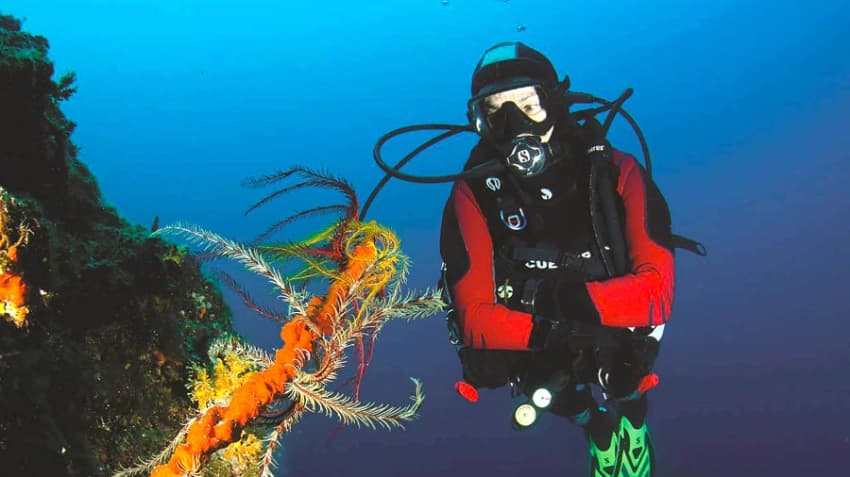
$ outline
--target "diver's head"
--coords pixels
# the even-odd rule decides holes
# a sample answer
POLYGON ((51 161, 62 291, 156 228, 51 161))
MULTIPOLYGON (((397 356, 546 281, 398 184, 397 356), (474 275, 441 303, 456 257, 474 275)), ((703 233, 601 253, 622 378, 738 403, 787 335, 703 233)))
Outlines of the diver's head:
POLYGON ((486 50, 473 73, 471 90, 472 96, 467 105, 468 117, 473 127, 482 139, 489 142, 505 154, 508 166, 522 177, 531 177, 540 173, 550 159, 546 145, 552 137, 556 116, 553 91, 557 81, 557 75, 550 61, 539 52, 519 42, 507 42, 498 44, 486 50))

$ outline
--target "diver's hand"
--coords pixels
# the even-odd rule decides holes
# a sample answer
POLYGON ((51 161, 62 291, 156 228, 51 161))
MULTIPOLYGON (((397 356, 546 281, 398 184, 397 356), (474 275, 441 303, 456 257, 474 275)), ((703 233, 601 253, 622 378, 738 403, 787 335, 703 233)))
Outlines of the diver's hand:
POLYGON ((552 320, 556 320, 570 328, 577 329, 602 326, 600 322, 598 314, 586 291, 586 283, 577 281, 552 278, 538 279, 533 300, 533 309, 525 310, 552 320))
POLYGON ((570 347, 570 342, 569 338, 571 334, 569 323, 547 318, 539 315, 533 315, 533 320, 532 329, 529 341, 529 348, 533 350, 568 351, 570 347))
POLYGON ((526 280, 523 287, 521 299, 521 303, 524 311, 534 314, 549 320, 559 320, 560 318, 556 294, 557 288, 557 283, 550 279, 546 279, 533 277, 526 280))
POLYGON ((556 284, 553 280, 536 278, 529 278, 525 284, 521 301, 525 311, 532 314, 532 329, 528 347, 535 350, 550 349, 554 346, 553 339, 558 337, 561 326, 561 316, 555 295, 556 284))
POLYGON ((532 327, 528 344, 529 349, 534 350, 540 350, 544 349, 553 326, 553 321, 539 315, 532 315, 532 327))

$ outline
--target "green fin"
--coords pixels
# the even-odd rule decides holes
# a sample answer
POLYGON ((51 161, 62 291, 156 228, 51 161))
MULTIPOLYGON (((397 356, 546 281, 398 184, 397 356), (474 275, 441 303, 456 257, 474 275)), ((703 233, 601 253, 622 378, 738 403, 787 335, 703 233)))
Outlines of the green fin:
POLYGON ((619 435, 620 441, 620 471, 617 477, 650 477, 653 475, 654 460, 654 453, 647 426, 645 422, 638 428, 634 427, 630 420, 623 416, 620 421, 619 435))
POLYGON ((621 452, 620 451, 620 438, 618 432, 613 432, 610 437, 610 441, 603 451, 592 438, 588 432, 590 463, 590 469, 589 473, 590 477, 619 477, 619 473, 621 452))

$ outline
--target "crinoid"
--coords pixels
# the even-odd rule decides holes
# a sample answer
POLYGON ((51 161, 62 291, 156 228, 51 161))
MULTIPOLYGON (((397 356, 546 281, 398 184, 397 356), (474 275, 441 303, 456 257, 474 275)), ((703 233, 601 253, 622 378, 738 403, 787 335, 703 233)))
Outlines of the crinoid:
POLYGON ((210 350, 212 369, 196 366, 190 390, 199 408, 163 454, 138 467, 122 471, 119 476, 145 472, 158 476, 203 474, 211 459, 230 461, 232 474, 270 476, 273 465, 272 455, 280 440, 305 412, 316 411, 337 417, 344 424, 393 429, 414 418, 424 398, 419 381, 413 378, 415 389, 411 404, 403 406, 359 402, 357 385, 368 362, 367 346, 391 318, 415 319, 437 313, 443 306, 436 289, 416 295, 403 290, 408 263, 393 232, 373 222, 364 223, 357 220, 358 200, 353 190, 344 180, 299 167, 248 181, 251 186, 266 186, 295 177, 301 181, 277 190, 253 206, 250 211, 288 193, 310 187, 327 188, 343 193, 345 204, 316 207, 291 216, 272 225, 252 244, 241 244, 195 226, 173 225, 159 229, 156 233, 177 235, 202 248, 205 253, 234 260, 268 281, 286 306, 285 314, 259 305, 232 277, 220 271, 223 282, 234 289, 248 307, 262 315, 282 322, 281 337, 284 345, 271 356, 231 338, 214 344, 210 350), (306 240, 281 244, 263 244, 264 240, 288 224, 304 217, 336 212, 340 217, 330 226, 306 240), (355 377, 355 392, 352 397, 329 388, 346 363, 347 350, 355 344, 360 357, 355 377), (324 294, 311 294, 307 290, 307 280, 324 284, 324 294), (280 271, 294 261, 300 265, 288 276, 280 271))

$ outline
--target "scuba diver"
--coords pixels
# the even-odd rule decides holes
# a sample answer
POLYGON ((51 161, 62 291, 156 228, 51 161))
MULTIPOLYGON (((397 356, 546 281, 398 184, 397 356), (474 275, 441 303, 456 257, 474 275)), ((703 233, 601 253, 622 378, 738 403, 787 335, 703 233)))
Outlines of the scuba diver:
MULTIPOLYGON (((559 81, 553 65, 544 55, 520 42, 505 42, 487 49, 474 70, 467 112, 470 126, 434 125, 412 126, 387 133, 375 146, 375 160, 389 176, 417 182, 455 182, 443 212, 440 243, 443 293, 449 306, 448 321, 451 340, 458 350, 464 377, 455 388, 470 401, 478 400, 477 389, 509 386, 515 395, 527 395, 527 400, 514 409, 513 424, 516 429, 530 428, 546 410, 581 426, 589 442, 590 476, 653 476, 654 452, 647 426, 647 392, 659 382, 652 370, 666 321, 670 318, 674 287, 674 248, 682 248, 705 256, 703 245, 672 233, 668 204, 651 178, 648 150, 638 126, 621 107, 631 90, 613 102, 569 90, 569 78, 559 81), (480 136, 460 175, 417 178, 397 170, 419 152, 453 133, 472 130, 480 136), (379 150, 388 138, 414 130, 442 128, 450 130, 416 149, 393 168, 384 163, 379 150), (631 123, 643 147, 645 169, 633 156, 612 148, 604 136, 617 112, 631 123), (604 106, 571 112, 572 106, 600 102, 604 106), (607 110, 608 116, 602 124, 594 116, 607 110)), ((363 214, 381 186, 381 182, 366 203, 363 214)))
POLYGON ((446 205, 441 232, 441 253, 445 266, 446 280, 462 346, 460 353, 466 383, 476 387, 496 387, 511 383, 534 401, 536 391, 545 407, 532 402, 516 410, 515 424, 536 418, 538 406, 582 426, 589 440, 591 476, 652 476, 654 454, 646 423, 647 393, 657 378, 651 373, 663 328, 670 315, 674 284, 674 259, 669 211, 665 200, 635 159, 599 140, 602 126, 592 118, 580 126, 566 113, 554 67, 544 55, 521 43, 502 43, 487 49, 474 71, 467 114, 482 139, 471 152, 466 169, 493 157, 503 158, 508 167, 504 173, 455 183, 446 205), (608 154, 592 179, 609 183, 609 188, 591 187, 592 154, 608 154), (598 384, 609 399, 599 406, 589 384, 598 384), (599 219, 613 211, 616 216, 599 219))

